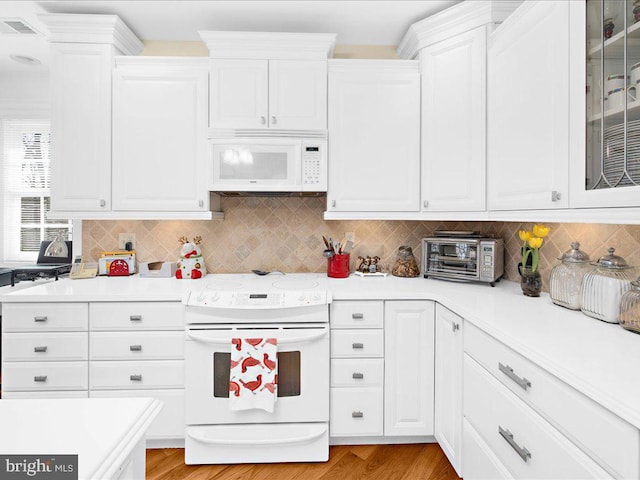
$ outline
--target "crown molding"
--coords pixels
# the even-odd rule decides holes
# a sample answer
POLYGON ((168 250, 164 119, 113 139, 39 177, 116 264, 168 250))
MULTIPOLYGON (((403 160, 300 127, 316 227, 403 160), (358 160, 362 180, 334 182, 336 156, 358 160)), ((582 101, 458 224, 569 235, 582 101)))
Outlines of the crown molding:
POLYGON ((522 2, 522 0, 478 0, 476 1, 465 1, 413 24, 409 28, 398 47, 397 52, 400 57, 406 59, 414 59, 421 49, 478 27, 489 24, 500 23, 506 19, 522 2))
POLYGON ((137 55, 142 52, 144 45, 122 20, 116 15, 72 14, 40 14, 37 18, 46 25, 49 31, 48 41, 54 43, 73 43, 106 44, 112 45, 123 55, 137 55))
POLYGON ((200 31, 198 33, 209 50, 209 57, 218 59, 235 58, 258 59, 323 59, 332 58, 337 34, 321 33, 289 33, 267 32, 234 32, 200 31))
POLYGON ((360 72, 364 71, 379 72, 388 70, 395 72, 403 71, 420 73, 420 62, 417 60, 406 60, 384 59, 377 60, 365 59, 332 59, 328 61, 328 73, 356 71, 360 72))

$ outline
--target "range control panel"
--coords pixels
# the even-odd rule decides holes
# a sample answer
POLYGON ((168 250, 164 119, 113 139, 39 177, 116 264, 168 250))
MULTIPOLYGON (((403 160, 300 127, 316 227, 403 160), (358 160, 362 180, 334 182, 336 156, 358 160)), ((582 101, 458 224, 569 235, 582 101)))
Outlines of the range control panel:
POLYGON ((326 191, 327 185, 327 167, 326 158, 327 142, 324 140, 304 140, 302 143, 302 187, 303 191, 326 191))
POLYGON ((191 291, 183 300, 183 304, 191 306, 209 307, 223 309, 266 309, 289 308, 319 305, 325 305, 330 302, 327 290, 303 291, 268 292, 209 291, 191 291))

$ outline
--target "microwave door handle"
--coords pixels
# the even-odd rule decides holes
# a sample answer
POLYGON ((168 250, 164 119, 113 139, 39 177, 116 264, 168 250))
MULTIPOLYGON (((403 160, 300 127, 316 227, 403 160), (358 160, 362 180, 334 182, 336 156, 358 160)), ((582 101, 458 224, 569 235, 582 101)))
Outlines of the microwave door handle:
MULTIPOLYGON (((323 328, 321 333, 305 336, 278 339, 278 345, 281 345, 297 343, 303 343, 313 341, 325 337, 328 332, 328 328, 323 328)), ((189 331, 187 331, 186 335, 193 340, 206 343, 225 345, 231 345, 231 338, 236 338, 236 336, 232 337, 228 336, 222 337, 209 337, 196 335, 189 331)))

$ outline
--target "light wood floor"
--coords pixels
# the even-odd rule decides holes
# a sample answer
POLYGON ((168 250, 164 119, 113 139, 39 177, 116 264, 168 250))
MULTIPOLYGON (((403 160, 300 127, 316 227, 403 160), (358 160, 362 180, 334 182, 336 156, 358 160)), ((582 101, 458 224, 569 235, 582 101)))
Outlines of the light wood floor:
POLYGON ((184 449, 167 449, 147 450, 146 480, 153 480, 366 480, 458 480, 457 475, 438 445, 430 444, 351 446, 330 446, 330 460, 325 463, 300 463, 188 466, 184 464, 184 449))

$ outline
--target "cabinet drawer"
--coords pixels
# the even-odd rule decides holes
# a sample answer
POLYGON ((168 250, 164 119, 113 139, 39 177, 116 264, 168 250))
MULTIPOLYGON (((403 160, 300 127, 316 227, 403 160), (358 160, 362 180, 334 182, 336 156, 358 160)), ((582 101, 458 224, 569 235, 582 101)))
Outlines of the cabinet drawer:
POLYGON ((349 329, 360 328, 383 328, 384 305, 382 301, 336 301, 331 304, 330 315, 330 324, 332 328, 345 328, 349 329))
POLYGON ((88 304, 84 303, 31 303, 27 304, 17 303, 6 303, 3 305, 2 320, 3 332, 38 331, 86 331, 88 327, 88 304))
POLYGON ((365 357, 383 357, 384 351, 384 341, 383 330, 366 330, 341 330, 331 331, 331 357, 336 358, 365 357))
POLYGON ((330 436, 378 436, 383 435, 383 388, 331 388, 330 419, 330 436))
POLYGON ((88 334, 84 332, 47 333, 8 333, 3 335, 3 361, 75 361, 88 360, 88 334))
POLYGON ((384 359, 331 359, 331 387, 382 387, 384 379, 384 359))
POLYGON ((515 478, 530 479, 578 479, 611 478, 606 472, 558 431, 500 383, 477 362, 465 354, 464 359, 464 416, 477 431, 505 467, 515 478))
POLYGON ((10 391, 32 391, 55 390, 87 390, 88 362, 43 362, 7 363, 3 364, 2 381, 3 390, 10 391))
POLYGON ((144 359, 148 360, 159 359, 184 359, 184 332, 170 332, 90 332, 90 360, 133 360, 144 359))
POLYGON ((630 478, 640 478, 640 435, 637 429, 606 409, 471 324, 465 326, 465 351, 499 380, 502 384, 544 416, 555 426, 596 460, 615 477, 630 478))
POLYGON ((91 331, 101 330, 180 330, 184 328, 184 306, 179 302, 99 302, 91 303, 89 308, 91 331))
POLYGON ((484 441, 466 419, 463 419, 463 446, 462 451, 463 455, 462 464, 462 468, 465 480, 508 480, 513 478, 507 471, 484 441))
POLYGON ((174 389, 172 390, 107 390, 93 391, 89 394, 91 398, 136 397, 151 397, 162 401, 164 406, 149 428, 146 435, 146 439, 163 439, 184 438, 185 420, 184 389, 174 389))
POLYGON ((142 389, 165 388, 184 388, 184 363, 180 360, 168 360, 166 361, 138 361, 92 362, 90 368, 90 389, 142 389))

